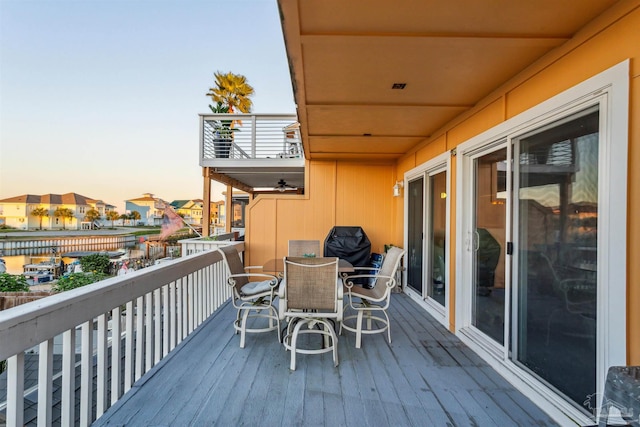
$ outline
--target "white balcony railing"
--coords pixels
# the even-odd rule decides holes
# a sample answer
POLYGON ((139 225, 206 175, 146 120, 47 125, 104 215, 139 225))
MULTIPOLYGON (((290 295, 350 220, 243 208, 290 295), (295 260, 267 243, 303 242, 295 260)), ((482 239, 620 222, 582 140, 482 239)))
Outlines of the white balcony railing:
MULTIPOLYGON (((0 360, 7 360, 7 401, 0 403, 0 411, 5 412, 7 426, 22 426, 24 422, 24 395, 37 393, 37 425, 52 425, 54 378, 61 383, 61 425, 89 425, 127 392, 138 379, 166 356, 231 296, 226 284, 227 270, 220 252, 214 250, 194 254, 166 263, 62 293, 0 312, 0 360), (38 353, 38 384, 25 391, 25 351, 38 353), (62 335, 62 373, 53 372, 54 341, 62 335), (79 388, 80 418, 75 417, 76 395, 79 388), (76 369, 80 370, 80 384, 76 384, 76 369), (95 377, 97 386, 92 386, 95 377)), ((239 252, 244 250, 244 243, 225 243, 237 245, 239 252)))
POLYGON ((286 159, 303 159, 300 135, 296 115, 252 114, 202 114, 200 118, 200 150, 201 166, 208 166, 207 161, 218 159, 286 159))

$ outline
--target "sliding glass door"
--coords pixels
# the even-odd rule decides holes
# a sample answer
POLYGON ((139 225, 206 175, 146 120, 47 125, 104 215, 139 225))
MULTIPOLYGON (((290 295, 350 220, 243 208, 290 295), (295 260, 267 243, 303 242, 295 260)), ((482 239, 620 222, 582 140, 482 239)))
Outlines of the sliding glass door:
POLYGON ((448 184, 449 152, 407 173, 408 187, 406 203, 408 231, 407 240, 408 276, 407 285, 421 301, 425 302, 430 313, 448 326, 447 300, 449 296, 447 266, 447 256, 448 246, 447 232, 449 224, 448 217, 448 184))
POLYGON ((596 393, 596 383, 598 266, 597 257, 598 250, 600 114, 596 105, 519 134, 509 135, 485 148, 478 149, 468 155, 465 164, 473 181, 469 189, 473 217, 469 219, 467 254, 471 273, 466 275, 469 323, 482 342, 496 354, 501 353, 518 366, 580 407, 596 393))
POLYGON ((506 218, 506 172, 507 150, 503 148, 482 155, 473 161, 474 179, 474 212, 471 236, 473 269, 472 280, 472 324, 481 331, 500 345, 504 345, 504 338, 506 285, 504 255, 506 244, 505 236, 506 218))
POLYGON ((421 176, 420 178, 409 181, 406 196, 408 199, 408 228, 407 251, 408 266, 407 273, 407 285, 420 294, 422 294, 423 284, 423 268, 424 264, 423 260, 424 214, 424 180, 421 176))
POLYGON ((518 160, 516 168, 517 186, 516 213, 518 269, 515 273, 517 326, 515 330, 513 359, 581 405, 596 391, 596 319, 597 279, 599 112, 595 109, 584 111, 513 140, 518 160))

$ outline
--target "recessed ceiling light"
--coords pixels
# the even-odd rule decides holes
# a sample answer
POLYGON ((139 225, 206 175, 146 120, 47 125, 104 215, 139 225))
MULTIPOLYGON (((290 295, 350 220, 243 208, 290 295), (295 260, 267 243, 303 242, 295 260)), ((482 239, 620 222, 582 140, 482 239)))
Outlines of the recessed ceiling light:
POLYGON ((406 85, 406 83, 393 83, 392 85, 392 89, 401 89, 399 90, 405 89, 406 85))

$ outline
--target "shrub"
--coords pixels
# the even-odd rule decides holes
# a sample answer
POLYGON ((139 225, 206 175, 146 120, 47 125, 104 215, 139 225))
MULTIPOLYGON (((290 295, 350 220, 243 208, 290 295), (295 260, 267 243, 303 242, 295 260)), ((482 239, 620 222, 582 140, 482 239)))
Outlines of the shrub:
POLYGON ((80 258, 80 264, 84 272, 91 272, 107 274, 109 269, 110 261, 109 257, 107 255, 99 254, 93 254, 80 258))
POLYGON ((21 275, 13 275, 6 273, 2 273, 0 276, 0 292, 29 292, 29 286, 25 277, 21 275))
POLYGON ((82 272, 80 273, 73 273, 67 276, 61 277, 53 288, 54 291, 61 292, 70 290, 94 283, 105 279, 109 277, 108 275, 100 272, 93 273, 91 272, 88 273, 82 272))

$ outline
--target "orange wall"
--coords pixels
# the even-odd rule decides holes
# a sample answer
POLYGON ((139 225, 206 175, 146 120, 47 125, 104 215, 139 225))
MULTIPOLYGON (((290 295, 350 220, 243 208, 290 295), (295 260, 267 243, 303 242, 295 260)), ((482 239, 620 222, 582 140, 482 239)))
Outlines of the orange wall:
POLYGON ((392 188, 395 182, 395 165, 391 162, 379 163, 342 161, 310 161, 307 165, 307 183, 304 195, 259 195, 248 207, 247 241, 247 265, 262 265, 266 260, 286 256, 289 239, 303 239, 320 240, 322 245, 328 233, 333 226, 361 226, 371 242, 373 252, 382 252, 385 244, 402 245, 401 235, 396 234, 397 201, 393 196, 392 188))
MULTIPOLYGON (((628 220, 627 267, 628 363, 632 365, 640 365, 640 310, 636 310, 640 305, 640 254, 640 222, 636 218, 640 217, 640 168, 631 165, 640 165, 640 51, 640 9, 632 1, 619 3, 618 13, 611 13, 586 28, 573 40, 555 50, 483 100, 473 109, 444 127, 397 162, 398 175, 401 179, 406 171, 429 160, 480 133, 611 67, 616 64, 630 58, 630 114, 628 185, 628 220), (610 21, 603 24, 605 18, 610 21)), ((451 223, 455 223, 456 208, 455 161, 453 156, 451 175, 451 223)), ((452 226, 449 258, 451 262, 451 286, 455 290, 455 230, 452 226)), ((450 319, 454 319, 454 292, 451 292, 450 319)), ((402 223, 398 223, 398 231, 402 232, 402 223)))

